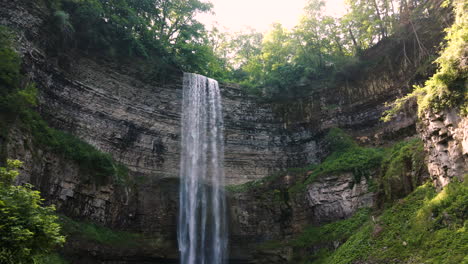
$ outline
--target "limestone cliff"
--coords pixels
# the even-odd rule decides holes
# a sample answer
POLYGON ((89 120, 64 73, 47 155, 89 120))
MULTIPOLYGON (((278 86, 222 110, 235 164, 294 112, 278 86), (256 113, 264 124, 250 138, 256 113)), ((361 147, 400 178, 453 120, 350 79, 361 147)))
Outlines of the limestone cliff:
MULTIPOLYGON (((37 84, 40 93, 38 110, 51 126, 69 132, 94 146, 128 167, 131 183, 123 186, 112 182, 100 186, 80 174, 77 165, 67 159, 34 147, 29 134, 18 126, 12 127, 10 142, 0 142, 6 145, 9 157, 24 160, 25 164, 20 182, 30 182, 36 186, 49 203, 56 204, 60 212, 79 219, 89 219, 108 226, 148 234, 168 241, 167 258, 176 258, 176 220, 178 201, 178 176, 180 141, 180 120, 182 89, 182 73, 176 71, 164 80, 154 80, 141 73, 137 64, 126 62, 120 64, 73 50, 67 56, 66 63, 48 55, 39 40, 44 38, 45 12, 39 3, 14 0, 1 0, 0 5, 0 22, 18 31, 20 44, 18 48, 23 57, 25 74, 37 84)), ((410 109, 390 123, 381 123, 379 119, 386 108, 385 104, 408 91, 411 85, 427 78, 427 72, 418 72, 419 67, 427 63, 428 58, 410 51, 405 56, 418 59, 407 61, 400 52, 402 47, 409 48, 414 38, 403 43, 388 39, 364 54, 363 59, 377 58, 373 67, 356 70, 354 78, 345 77, 334 87, 316 87, 311 96, 284 103, 265 103, 245 94, 235 85, 221 84, 225 125, 225 169, 228 184, 237 184, 259 179, 286 168, 297 167, 320 162, 327 153, 321 141, 324 131, 335 126, 342 127, 366 144, 381 145, 395 138, 402 138, 416 133, 416 113, 410 109), (380 58, 379 54, 390 51, 397 56, 380 58)), ((295 197, 288 197, 284 190, 290 183, 288 174, 269 186, 270 190, 278 190, 279 200, 262 199, 262 189, 230 196, 233 257, 238 258, 249 256, 248 245, 289 236, 311 223, 321 223, 348 217, 359 208, 373 206, 375 198, 365 178, 356 184, 351 173, 322 176, 304 192, 295 197)), ((426 144, 430 172, 437 184, 443 187, 449 179, 466 173, 468 149, 467 120, 448 110, 443 113, 428 113, 418 128, 426 144)), ((424 34, 429 54, 434 52, 443 35, 439 24, 438 30, 424 34)))
POLYGON ((468 172, 468 116, 460 117, 458 109, 451 109, 435 113, 429 110, 425 111, 422 121, 418 127, 419 132, 424 140, 427 153, 427 162, 429 171, 435 186, 440 189, 455 179, 462 181, 464 177, 468 172))

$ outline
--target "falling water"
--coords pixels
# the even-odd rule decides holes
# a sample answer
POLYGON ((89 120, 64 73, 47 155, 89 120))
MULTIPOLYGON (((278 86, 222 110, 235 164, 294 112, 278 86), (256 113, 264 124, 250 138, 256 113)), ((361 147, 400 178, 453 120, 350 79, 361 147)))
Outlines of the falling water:
POLYGON ((227 258, 227 240, 226 207, 224 188, 224 171, 223 162, 224 156, 223 133, 223 122, 220 92, 217 81, 197 74, 184 73, 182 115, 182 142, 180 173, 181 182, 180 187, 180 202, 178 230, 178 239, 181 264, 223 264, 227 258))

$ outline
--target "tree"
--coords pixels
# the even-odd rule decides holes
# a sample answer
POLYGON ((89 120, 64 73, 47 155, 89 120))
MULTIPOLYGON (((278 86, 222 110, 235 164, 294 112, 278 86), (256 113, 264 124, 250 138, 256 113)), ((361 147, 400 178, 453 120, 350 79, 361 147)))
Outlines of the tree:
POLYGON ((54 213, 56 209, 52 206, 43 206, 41 197, 39 192, 33 190, 31 185, 19 186, 12 185, 13 180, 19 175, 16 169, 22 165, 21 161, 13 160, 7 160, 7 167, 0 167, 0 263, 11 264, 34 263, 34 259, 41 256, 49 254, 54 249, 64 243, 65 239, 60 233, 60 226, 57 222, 57 217, 54 213))
POLYGON ((148 13, 150 14, 149 19, 153 24, 152 29, 155 33, 158 40, 159 40, 165 45, 177 47, 180 41, 187 40, 189 41, 198 39, 201 35, 200 33, 204 28, 201 23, 195 19, 195 14, 202 12, 207 12, 211 10, 213 4, 197 0, 174 0, 170 1, 164 0, 153 0, 154 5, 152 10, 148 13))

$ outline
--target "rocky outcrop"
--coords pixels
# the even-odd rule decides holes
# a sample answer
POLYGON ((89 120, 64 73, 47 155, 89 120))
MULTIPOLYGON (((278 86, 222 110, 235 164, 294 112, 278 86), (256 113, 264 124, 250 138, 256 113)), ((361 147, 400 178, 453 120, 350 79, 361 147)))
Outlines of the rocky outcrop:
POLYGON ((347 218, 356 212, 359 208, 373 207, 375 202, 375 194, 369 190, 368 180, 363 177, 359 183, 355 183, 355 179, 352 173, 341 173, 330 175, 322 175, 305 187, 305 191, 294 193, 288 189, 301 181, 289 174, 244 191, 231 193, 229 200, 231 219, 231 232, 232 252, 238 255, 252 258, 261 263, 268 260, 272 263, 282 263, 291 256, 291 248, 276 249, 271 251, 267 249, 257 249, 258 245, 266 241, 283 241, 296 235, 309 225, 319 225, 325 223, 347 218))
POLYGON ((340 219, 344 219, 349 217, 360 208, 371 207, 374 205, 374 198, 375 194, 369 190, 368 180, 363 176, 359 183, 355 183, 354 177, 352 173, 344 173, 340 174, 323 176, 319 178, 312 184, 307 187, 307 198, 313 214, 313 219, 315 223, 320 223, 334 221, 340 219))
POLYGON ((454 179, 463 180, 465 175, 468 174, 468 116, 461 117, 458 109, 452 109, 435 113, 431 111, 425 111, 421 119, 419 126, 419 132, 423 138, 427 155, 427 163, 429 172, 434 183, 439 189, 443 187, 454 179))
MULTIPOLYGON (((49 203, 57 204, 59 211, 76 218, 89 219, 109 226, 157 236, 175 247, 178 199, 178 175, 180 144, 180 120, 182 89, 182 72, 175 72, 164 80, 155 80, 142 75, 138 63, 118 63, 71 50, 65 63, 57 62, 57 58, 48 56, 40 43, 46 35, 42 30, 46 22, 47 12, 38 1, 0 0, 0 23, 19 30, 19 49, 24 61, 23 71, 39 88, 39 111, 52 127, 67 131, 103 151, 128 167, 132 184, 125 186, 114 184, 96 185, 81 173, 77 165, 67 159, 34 147, 27 132, 15 127, 10 132, 12 136, 7 144, 8 157, 20 159, 26 162, 20 182, 30 182, 36 186, 49 203)), ((409 114, 392 123, 383 124, 379 120, 387 102, 405 93, 419 77, 414 72, 421 62, 405 65, 399 53, 393 57, 377 60, 375 69, 368 71, 357 70, 351 74, 362 78, 345 78, 335 87, 317 87, 311 95, 286 103, 265 103, 247 95, 234 85, 221 84, 225 127, 225 170, 228 184, 237 184, 261 178, 288 167, 299 167, 320 161, 324 153, 320 145, 320 135, 328 128, 337 126, 349 128, 354 135, 372 140, 405 131, 409 134, 414 133, 415 115, 409 114), (384 68, 393 65, 389 71, 384 68)), ((232 194, 230 198, 231 234, 232 258, 251 257, 248 247, 267 240, 284 238, 299 232, 305 226, 345 218, 361 207, 372 206, 373 198, 365 179, 354 185, 352 173, 321 176, 301 194, 290 197, 287 189, 294 181, 289 174, 265 188, 243 193, 232 194)), ((445 178, 458 177, 462 158, 466 168, 466 119, 448 119, 448 114, 442 118, 429 116, 425 122, 429 132, 425 136, 434 178, 443 186, 445 178)), ((438 43, 442 34, 420 37, 433 47, 438 43)), ((385 43, 373 48, 374 57, 385 50, 385 43)))

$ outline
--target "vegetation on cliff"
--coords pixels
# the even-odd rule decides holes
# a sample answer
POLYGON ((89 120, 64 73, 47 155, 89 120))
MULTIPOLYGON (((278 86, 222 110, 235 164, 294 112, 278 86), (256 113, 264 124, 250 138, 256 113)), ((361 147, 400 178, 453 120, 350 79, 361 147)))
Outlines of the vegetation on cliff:
POLYGON ((468 242, 468 233, 466 229, 468 222, 468 183, 464 182, 452 182, 438 194, 430 182, 415 189, 412 193, 381 212, 368 209, 361 209, 348 219, 341 220, 320 226, 312 226, 305 228, 303 232, 286 241, 269 241, 259 247, 260 250, 273 250, 286 247, 291 247, 294 253, 289 263, 305 263, 309 264, 330 263, 336 264, 365 263, 438 263, 456 264, 468 261, 466 254, 468 242))
POLYGON ((427 176, 427 170, 424 161, 424 149, 422 141, 416 138, 404 141, 398 142, 391 146, 384 148, 364 147, 359 145, 348 135, 342 130, 337 128, 333 128, 324 136, 323 141, 329 153, 321 163, 317 164, 312 164, 303 168, 289 168, 282 172, 276 173, 264 178, 237 185, 228 186, 227 190, 234 193, 266 188, 273 182, 286 175, 294 176, 294 183, 287 191, 292 194, 301 193, 305 191, 307 186, 314 183, 317 178, 321 176, 349 172, 353 174, 355 183, 359 183, 364 176, 374 188, 377 188, 382 202, 390 202, 403 197, 407 195, 423 182, 425 176, 427 176))
POLYGON ((204 0, 182 1, 82 0, 44 0, 50 9, 49 28, 52 36, 45 40, 52 53, 63 54, 76 48, 96 54, 103 54, 117 59, 136 58, 150 64, 146 69, 159 78, 176 68, 209 76, 223 81, 239 83, 249 92, 266 97, 300 97, 309 93, 311 88, 306 87, 331 85, 336 80, 353 80, 356 70, 369 68, 382 62, 365 56, 366 50, 385 40, 391 39, 404 48, 389 56, 404 57, 405 64, 418 63, 410 61, 406 45, 417 45, 419 53, 414 60, 428 57, 427 50, 419 38, 418 25, 440 24, 438 20, 445 8, 440 1, 371 0, 361 1, 347 0, 348 13, 339 18, 324 15, 325 0, 307 0, 304 9, 304 13, 295 27, 289 30, 279 23, 273 24, 269 32, 264 34, 253 30, 248 32, 228 33, 216 28, 208 29, 196 19, 196 14, 211 12, 212 4, 204 0), (405 43, 414 38, 415 43, 405 43))
POLYGON ((423 114, 425 110, 431 110, 438 111, 450 108, 456 108, 460 109, 460 113, 464 115, 468 114, 468 67, 467 63, 468 55, 468 6, 465 0, 453 0, 453 2, 445 1, 443 5, 453 5, 455 16, 455 21, 452 26, 447 29, 446 43, 440 55, 435 61, 438 66, 438 70, 430 79, 426 81, 424 86, 415 86, 415 90, 404 97, 399 99, 394 102, 392 108, 385 112, 382 119, 387 122, 403 109, 406 103, 413 98, 417 99, 419 111, 419 115, 423 114))
POLYGON ((6 143, 9 137, 9 131, 14 124, 18 125, 27 132, 31 134, 35 147, 39 147, 60 155, 68 159, 76 162, 80 167, 83 176, 90 176, 89 180, 96 183, 101 184, 107 183, 112 180, 118 183, 126 181, 127 177, 127 168, 113 160, 111 156, 98 150, 94 147, 77 138, 70 134, 49 127, 39 114, 35 111, 37 91, 34 83, 30 81, 20 73, 21 64, 21 60, 19 56, 13 48, 13 33, 4 27, 0 27, 0 57, 5 58, 0 63, 0 136, 3 139, 1 149, 1 157, 3 161, 9 156, 6 152, 6 143))
POLYGON ((348 12, 340 18, 324 15, 325 0, 308 0, 304 9, 304 14, 294 28, 290 30, 276 22, 265 35, 255 31, 238 33, 232 35, 220 33, 221 44, 217 43, 216 53, 227 61, 231 80, 243 84, 249 91, 266 96, 278 98, 290 97, 297 98, 306 95, 314 85, 320 87, 331 85, 338 80, 353 81, 356 73, 381 63, 388 63, 386 56, 404 58, 405 64, 417 63, 416 61, 427 57, 427 50, 421 40, 416 29, 423 24, 427 26, 431 24, 438 25, 437 18, 444 13, 439 1, 393 1, 389 0, 365 1, 347 0, 348 12), (401 47, 393 54, 382 54, 374 59, 364 56, 367 50, 381 41, 390 41, 401 47), (414 58, 409 59, 409 45, 417 45, 414 58), (408 41, 414 38, 415 43, 408 41))
POLYGON ((387 149, 382 162, 378 179, 380 186, 380 191, 382 202, 390 202, 404 197, 410 193, 420 185, 424 181, 428 174, 425 162, 425 155, 423 142, 419 139, 411 139, 411 140, 398 143, 387 149))
POLYGON ((0 167, 0 263, 8 264, 35 263, 44 258, 65 242, 65 237, 60 234, 60 226, 53 206, 44 206, 39 192, 34 190, 32 185, 16 186, 12 185, 13 181, 19 174, 16 169, 22 165, 20 161, 8 160, 7 167, 0 167))
POLYGON ((137 248, 145 245, 146 246, 152 244, 155 249, 162 243, 154 239, 153 240, 147 239, 141 234, 115 230, 87 221, 78 221, 62 215, 60 219, 63 225, 63 233, 66 234, 69 239, 78 240, 86 242, 123 248, 137 248))
POLYGON ((404 263, 463 263, 468 260, 466 256, 468 238, 468 234, 466 229, 468 217, 468 185, 466 181, 464 183, 456 182, 451 183, 439 193, 435 192, 434 187, 429 183, 417 188, 412 194, 396 203, 373 220, 369 221, 327 258, 328 263, 351 263, 359 260, 380 263, 385 263, 398 261, 404 263))
POLYGON ((78 48, 87 52, 104 55, 118 59, 135 58, 150 64, 148 68, 151 73, 160 77, 177 68, 186 71, 209 75, 215 78, 221 77, 222 62, 214 55, 213 48, 209 45, 208 32, 200 22, 195 19, 196 14, 210 11, 212 5, 207 2, 198 0, 186 1, 181 0, 171 1, 95 0, 85 0, 81 1, 69 0, 45 0, 50 9, 49 27, 53 33, 48 44, 53 52, 63 53, 74 48, 78 48))
POLYGON ((352 172, 354 176, 355 182, 360 182, 362 177, 369 178, 373 172, 377 170, 381 164, 384 154, 384 149, 380 148, 361 147, 348 135, 343 130, 336 128, 332 128, 323 139, 326 143, 329 154, 320 164, 312 164, 303 168, 290 168, 282 172, 277 173, 259 180, 249 182, 239 185, 228 186, 228 190, 232 192, 242 192, 247 191, 264 186, 282 176, 290 174, 295 176, 295 184, 288 191, 292 193, 296 193, 304 191, 307 185, 312 184, 316 178, 322 175, 326 175, 347 172, 352 172))

